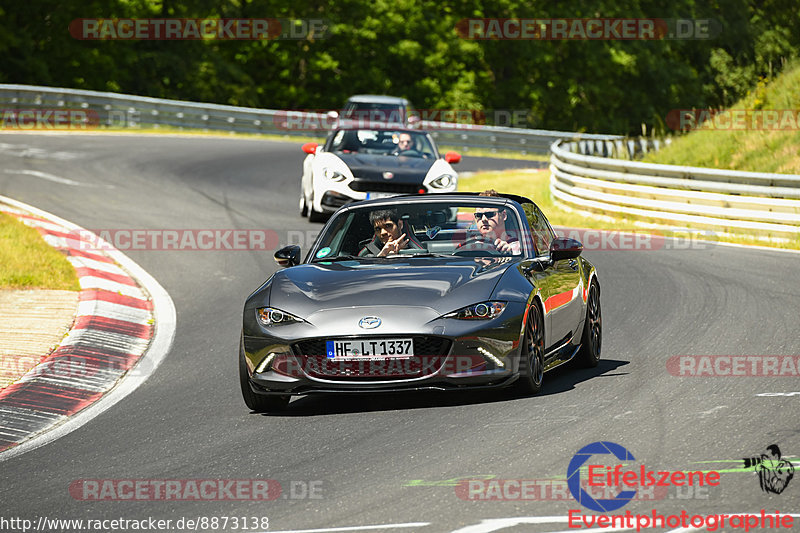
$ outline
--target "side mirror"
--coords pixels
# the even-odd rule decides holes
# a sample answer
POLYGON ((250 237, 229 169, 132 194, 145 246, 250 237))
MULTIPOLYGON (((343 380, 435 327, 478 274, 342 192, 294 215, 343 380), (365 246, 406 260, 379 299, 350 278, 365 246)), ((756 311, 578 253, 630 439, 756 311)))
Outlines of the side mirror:
POLYGON ((334 121, 338 119, 339 115, 340 114, 336 111, 328 111, 326 115, 328 119, 332 120, 334 121))
POLYGON ((311 155, 315 154, 318 147, 318 143, 310 142, 302 145, 302 150, 306 153, 311 155))
POLYGON ((553 262, 565 259, 570 259, 577 258, 582 253, 583 247, 581 243, 575 239, 565 238, 556 238, 551 242, 550 249, 550 257, 553 262))
POLYGON ((301 248, 296 245, 290 245, 285 247, 284 247, 275 252, 274 257, 277 264, 282 267, 288 267, 300 264, 301 248))
POLYGON ((459 153, 452 151, 450 151, 445 154, 445 160, 447 163, 454 164, 459 163, 461 159, 461 155, 459 153))
POLYGON ((421 118, 417 115, 410 115, 407 119, 407 123, 410 127, 415 128, 416 128, 420 127, 421 123, 421 118))

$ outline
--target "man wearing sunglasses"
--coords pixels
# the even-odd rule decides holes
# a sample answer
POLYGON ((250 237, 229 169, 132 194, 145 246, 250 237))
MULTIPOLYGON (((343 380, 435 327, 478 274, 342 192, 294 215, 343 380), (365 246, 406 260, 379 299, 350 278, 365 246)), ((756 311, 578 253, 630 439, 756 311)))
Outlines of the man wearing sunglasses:
POLYGON ((411 135, 407 133, 401 133, 399 136, 397 145, 394 149, 392 153, 394 155, 399 155, 407 151, 413 150, 415 149, 411 135))
MULTIPOLYGON (((493 208, 477 208, 474 215, 477 228, 485 242, 492 243, 499 252, 516 255, 521 254, 521 245, 519 240, 509 235, 506 231, 506 225, 507 213, 505 209, 493 208)), ((481 192, 479 196, 499 196, 499 194, 493 189, 481 192)))

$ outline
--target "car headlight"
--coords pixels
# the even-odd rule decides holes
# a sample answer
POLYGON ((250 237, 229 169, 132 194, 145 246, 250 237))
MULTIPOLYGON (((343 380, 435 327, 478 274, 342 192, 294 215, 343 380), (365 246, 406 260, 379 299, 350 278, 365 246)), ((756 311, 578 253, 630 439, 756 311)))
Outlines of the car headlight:
POLYGON ((323 168, 323 175, 324 177, 333 181, 339 182, 343 181, 347 179, 345 175, 341 173, 330 168, 323 168))
POLYGON ((443 189, 448 188, 453 185, 455 181, 455 177, 451 174, 443 174, 430 182, 430 187, 437 189, 443 189))
POLYGON ((492 301, 488 301, 469 306, 445 315, 444 318, 451 318, 467 320, 486 320, 498 317, 503 311, 507 304, 506 302, 492 301))
POLYGON ((291 314, 281 310, 269 307, 256 308, 257 320, 263 326, 272 326, 303 322, 303 320, 291 314))

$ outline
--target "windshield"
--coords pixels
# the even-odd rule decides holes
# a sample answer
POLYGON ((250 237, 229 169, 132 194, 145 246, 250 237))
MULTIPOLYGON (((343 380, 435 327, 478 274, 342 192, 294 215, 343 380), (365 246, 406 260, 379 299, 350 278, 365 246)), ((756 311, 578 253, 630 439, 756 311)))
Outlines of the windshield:
POLYGON ((387 129, 360 129, 346 130, 342 129, 336 132, 331 140, 329 151, 347 153, 358 153, 389 156, 427 158, 436 158, 436 152, 430 139, 427 134, 419 132, 387 129))
POLYGON ((416 202, 403 205, 372 206, 349 210, 338 215, 321 235, 310 257, 312 261, 329 261, 338 258, 387 258, 399 256, 516 256, 523 254, 522 226, 514 210, 501 204, 485 202, 459 203, 437 201, 428 203, 416 202))
POLYGON ((342 117, 347 119, 363 121, 380 121, 385 125, 388 123, 400 124, 404 123, 406 118, 404 109, 401 105, 385 103, 359 102, 350 102, 343 108, 342 117))

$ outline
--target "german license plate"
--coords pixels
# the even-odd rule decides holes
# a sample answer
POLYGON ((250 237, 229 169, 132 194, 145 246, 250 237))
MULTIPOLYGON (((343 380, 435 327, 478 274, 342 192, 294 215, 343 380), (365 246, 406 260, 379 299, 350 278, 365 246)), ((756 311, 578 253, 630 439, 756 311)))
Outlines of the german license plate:
POLYGON ((351 359, 392 358, 407 358, 413 356, 413 340, 409 338, 399 338, 387 339, 378 338, 374 339, 354 340, 326 340, 326 354, 328 359, 351 359))

